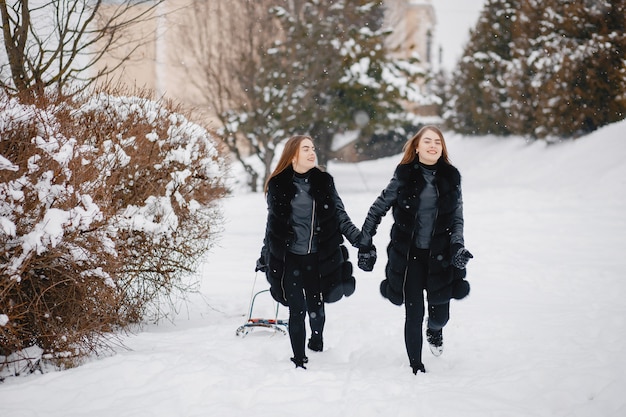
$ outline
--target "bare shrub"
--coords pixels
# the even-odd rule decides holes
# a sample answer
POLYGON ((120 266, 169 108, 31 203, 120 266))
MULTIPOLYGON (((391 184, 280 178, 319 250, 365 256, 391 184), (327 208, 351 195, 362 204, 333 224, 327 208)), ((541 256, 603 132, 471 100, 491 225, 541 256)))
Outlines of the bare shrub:
POLYGON ((41 358, 58 366, 71 366, 85 354, 98 352, 110 345, 110 333, 146 319, 157 320, 165 315, 177 297, 182 297, 196 285, 193 274, 219 231, 221 216, 217 203, 227 192, 223 184, 225 162, 217 145, 206 129, 191 122, 172 103, 151 100, 145 95, 115 95, 96 92, 88 96, 78 96, 68 99, 44 98, 33 104, 23 105, 16 99, 0 99, 0 244, 4 249, 0 254, 0 357, 5 363, 23 359, 19 354, 34 346, 41 348, 41 358))

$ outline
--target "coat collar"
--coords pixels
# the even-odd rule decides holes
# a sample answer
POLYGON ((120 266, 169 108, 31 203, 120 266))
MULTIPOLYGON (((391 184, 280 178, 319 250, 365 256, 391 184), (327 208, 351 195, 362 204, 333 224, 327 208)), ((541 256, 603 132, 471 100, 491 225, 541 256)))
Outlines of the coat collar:
MULTIPOLYGON (((401 180, 419 179, 421 176, 422 168, 420 165, 417 156, 409 164, 401 164, 397 166, 396 171, 398 179, 401 180)), ((460 173, 455 167, 439 160, 435 166, 436 171, 435 176, 438 178, 444 178, 452 184, 460 184, 460 173)))

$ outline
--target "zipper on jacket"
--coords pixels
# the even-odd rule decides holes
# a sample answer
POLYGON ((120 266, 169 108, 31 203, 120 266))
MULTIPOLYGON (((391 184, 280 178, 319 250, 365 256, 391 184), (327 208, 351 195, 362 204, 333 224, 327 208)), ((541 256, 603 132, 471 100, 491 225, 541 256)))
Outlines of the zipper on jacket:
POLYGON ((312 208, 311 223, 310 234, 307 253, 310 254, 312 250, 312 244, 314 235, 315 215, 316 201, 313 199, 312 208))
MULTIPOLYGON (((404 272, 403 282, 402 289, 404 301, 406 304, 406 289, 405 291, 406 285, 408 272, 408 268, 410 260, 411 249, 410 248, 414 245, 415 227, 414 227, 411 234, 409 246, 409 250, 406 256, 406 266, 404 272)), ((418 218, 419 208, 418 206, 416 212, 414 216, 414 224, 418 224, 418 218)))
MULTIPOLYGON (((440 196, 438 188, 435 183, 436 198, 435 213, 435 215, 433 219, 433 227, 431 233, 431 244, 434 237, 438 215, 438 211, 439 200, 440 196)), ((432 255, 430 248, 431 245, 429 243, 429 260, 432 255)))
POLYGON ((282 273, 280 281, 280 285, 282 293, 283 299, 287 301, 286 294, 284 283, 286 258, 286 254, 284 255, 283 256, 283 264, 282 273))

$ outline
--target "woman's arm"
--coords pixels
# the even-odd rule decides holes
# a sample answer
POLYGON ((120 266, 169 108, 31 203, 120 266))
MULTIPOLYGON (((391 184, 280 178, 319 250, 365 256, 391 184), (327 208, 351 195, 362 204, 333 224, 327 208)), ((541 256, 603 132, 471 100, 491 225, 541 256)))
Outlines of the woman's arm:
POLYGON ((345 236, 352 245, 353 246, 358 248, 361 244, 361 232, 354 224, 351 220, 345 209, 344 205, 333 183, 333 190, 336 209, 339 225, 339 229, 342 235, 345 236))
POLYGON ((366 245, 372 246, 372 237, 376 234, 378 226, 386 214, 396 201, 398 195, 398 191, 400 183, 394 172, 394 175, 385 189, 384 189, 371 206, 365 219, 362 228, 363 238, 367 241, 366 245))
POLYGON ((464 228, 463 205, 462 194, 461 189, 459 184, 459 195, 456 209, 453 215, 452 225, 451 230, 451 235, 450 242, 451 246, 457 244, 457 246, 464 246, 464 228))

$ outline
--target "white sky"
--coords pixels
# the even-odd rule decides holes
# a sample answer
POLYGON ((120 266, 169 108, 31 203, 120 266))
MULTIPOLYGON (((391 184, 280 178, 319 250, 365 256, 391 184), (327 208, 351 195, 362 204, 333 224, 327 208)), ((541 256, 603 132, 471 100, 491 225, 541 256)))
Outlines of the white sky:
POLYGON ((443 67, 449 70, 453 69, 457 61, 462 54, 463 48, 469 37, 469 31, 475 24, 480 14, 485 0, 431 0, 435 10, 437 18, 437 23, 435 37, 435 48, 437 60, 439 46, 443 47, 442 62, 443 67))

